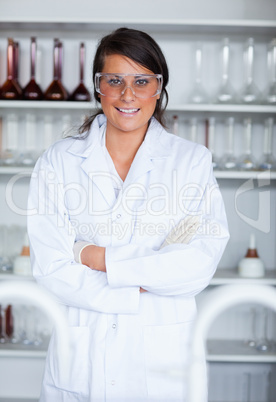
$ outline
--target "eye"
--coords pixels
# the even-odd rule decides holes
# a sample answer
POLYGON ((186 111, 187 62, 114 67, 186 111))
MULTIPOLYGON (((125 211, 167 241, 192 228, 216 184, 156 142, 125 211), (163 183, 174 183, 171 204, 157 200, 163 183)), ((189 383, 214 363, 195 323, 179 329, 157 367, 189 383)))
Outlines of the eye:
POLYGON ((122 80, 121 80, 118 78, 111 78, 108 80, 108 84, 111 86, 118 86, 122 85, 122 80))
POLYGON ((149 82, 149 80, 145 78, 140 78, 136 80, 135 83, 136 86, 146 86, 149 82))

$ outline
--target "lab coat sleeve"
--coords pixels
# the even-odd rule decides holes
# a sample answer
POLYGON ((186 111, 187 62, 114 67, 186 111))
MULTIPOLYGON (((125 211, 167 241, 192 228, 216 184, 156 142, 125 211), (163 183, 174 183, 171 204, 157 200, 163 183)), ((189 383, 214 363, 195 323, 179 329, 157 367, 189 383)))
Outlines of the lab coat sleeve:
POLYGON ((64 205, 64 199, 63 184, 52 165, 45 157, 41 157, 36 166, 32 175, 30 186, 28 204, 28 226, 33 274, 38 283, 49 290, 61 303, 70 306, 108 313, 137 313, 139 308, 139 287, 121 287, 111 288, 108 282, 106 273, 95 271, 74 261, 73 246, 75 239, 75 234, 70 222, 70 217, 64 205))
POLYGON ((193 239, 187 244, 172 244, 161 249, 157 250, 138 244, 131 244, 116 248, 107 246, 106 253, 106 262, 108 282, 112 287, 129 286, 140 286, 146 290, 157 295, 170 296, 178 295, 187 296, 194 296, 204 289, 209 283, 216 269, 228 241, 229 235, 223 200, 213 173, 210 152, 205 152, 204 156, 195 165, 190 177, 191 183, 198 183, 203 190, 201 198, 193 209, 193 214, 198 214, 200 221, 200 225, 193 239), (201 177, 200 182, 196 181, 195 177, 201 177))

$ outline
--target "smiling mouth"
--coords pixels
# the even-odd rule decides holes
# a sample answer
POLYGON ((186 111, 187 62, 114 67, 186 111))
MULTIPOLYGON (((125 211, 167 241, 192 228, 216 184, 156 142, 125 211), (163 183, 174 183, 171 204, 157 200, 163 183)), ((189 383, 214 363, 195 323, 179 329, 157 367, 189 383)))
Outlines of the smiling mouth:
POLYGON ((137 112, 141 109, 137 108, 127 109, 119 108, 115 108, 120 112, 128 114, 132 114, 137 112))

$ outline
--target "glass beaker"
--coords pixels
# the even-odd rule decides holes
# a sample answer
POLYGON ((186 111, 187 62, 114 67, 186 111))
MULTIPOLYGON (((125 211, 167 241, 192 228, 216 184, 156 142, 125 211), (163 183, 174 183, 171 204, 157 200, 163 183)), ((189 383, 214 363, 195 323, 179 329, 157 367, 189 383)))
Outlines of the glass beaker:
POLYGON ((36 118, 35 114, 27 113, 25 117, 25 122, 24 145, 24 149, 22 153, 20 155, 16 163, 20 166, 26 166, 26 167, 34 165, 36 161, 38 156, 36 150, 36 143, 37 131, 36 122, 36 118))
POLYGON ((219 159, 216 155, 215 150, 215 131, 216 129, 215 124, 215 119, 214 117, 210 117, 207 121, 205 126, 206 132, 206 137, 205 135, 206 146, 212 154, 212 165, 214 170, 218 170, 220 167, 219 159))
POLYGON ((17 161, 18 155, 18 115, 14 113, 8 113, 4 118, 3 131, 5 139, 5 143, 1 155, 1 164, 5 166, 15 166, 17 161))
POLYGON ((229 71, 230 49, 230 45, 229 40, 228 38, 224 38, 221 51, 221 60, 222 78, 220 87, 216 96, 215 101, 216 103, 231 104, 235 103, 236 101, 236 96, 229 79, 229 71))

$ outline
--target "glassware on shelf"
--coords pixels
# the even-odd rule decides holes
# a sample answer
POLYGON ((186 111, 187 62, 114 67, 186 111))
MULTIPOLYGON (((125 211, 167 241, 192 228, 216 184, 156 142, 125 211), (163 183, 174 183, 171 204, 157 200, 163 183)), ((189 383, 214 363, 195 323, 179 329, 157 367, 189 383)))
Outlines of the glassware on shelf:
POLYGON ((256 349, 261 352, 265 352, 263 353, 269 352, 271 348, 271 344, 268 338, 268 312, 267 308, 264 308, 259 311, 258 318, 258 328, 260 329, 261 333, 259 339, 257 340, 256 349))
POLYGON ((84 83, 84 73, 85 53, 85 47, 84 43, 81 43, 80 46, 80 80, 79 84, 69 97, 68 100, 75 101, 89 101, 91 100, 91 96, 89 92, 84 83))
POLYGON ((43 131, 42 147, 42 151, 44 151, 49 148, 52 143, 54 142, 53 133, 53 116, 51 115, 45 115, 44 118, 43 125, 44 133, 43 131))
POLYGON ((2 305, 0 305, 0 344, 6 343, 8 340, 6 333, 6 326, 5 311, 2 305))
POLYGON ((4 119, 3 131, 5 138, 5 144, 3 145, 3 149, 1 155, 1 164, 5 166, 15 166, 17 162, 18 154, 18 115, 12 113, 8 113, 4 119))
POLYGON ((265 103, 269 104, 274 105, 276 104, 276 38, 274 38, 269 45, 268 52, 268 65, 269 83, 267 91, 266 91, 264 99, 265 103))
POLYGON ((36 118, 35 114, 27 113, 25 117, 25 122, 24 145, 24 150, 19 156, 17 160, 17 165, 26 167, 34 165, 36 161, 38 156, 36 152, 36 139, 37 135, 36 122, 36 118))
MULTIPOLYGON (((255 347, 256 345, 256 310, 255 308, 251 308, 249 313, 250 327, 249 335, 245 340, 245 345, 251 348, 255 347)), ((248 313, 246 313, 246 317, 248 317, 248 313)))
POLYGON ((22 91, 15 78, 16 77, 15 72, 15 65, 16 65, 15 61, 14 42, 12 38, 8 38, 7 57, 7 78, 6 80, 0 89, 0 99, 5 100, 17 100, 22 99, 22 91))
POLYGON ((259 169, 262 170, 271 170, 275 171, 276 169, 276 159, 273 155, 272 150, 273 141, 273 137, 274 119, 273 118, 269 118, 265 120, 264 129, 264 136, 263 151, 263 155, 259 163, 259 169))
POLYGON ((216 95, 215 102, 215 103, 228 104, 232 104, 236 102, 236 96, 229 79, 229 71, 230 49, 229 38, 224 38, 221 51, 221 58, 222 74, 222 78, 220 87, 216 95))
POLYGON ((59 101, 63 101, 67 99, 67 92, 61 81, 61 55, 62 50, 61 43, 56 38, 54 41, 54 65, 53 80, 49 86, 46 90, 44 94, 44 99, 46 100, 59 101))
POLYGON ((230 170, 232 171, 237 169, 237 160, 235 156, 234 155, 234 121, 235 121, 233 117, 229 117, 226 121, 226 125, 227 135, 226 133, 227 141, 226 152, 222 157, 220 163, 220 168, 223 170, 230 170))
POLYGON ((23 90, 23 99, 28 100, 42 100, 43 98, 43 93, 40 87, 36 81, 35 74, 36 76, 36 38, 32 36, 31 41, 31 76, 30 80, 23 90))
POLYGON ((195 142, 197 142, 197 127, 198 123, 196 118, 191 118, 189 121, 189 137, 190 141, 195 142))
POLYGON ((237 162, 238 169, 243 171, 250 170, 256 170, 257 166, 255 159, 252 154, 251 148, 252 136, 252 123, 251 118, 246 118, 244 121, 244 128, 245 148, 245 152, 238 160, 238 164, 237 162))
POLYGON ((19 43, 16 41, 14 41, 13 44, 13 52, 14 56, 13 60, 14 70, 14 79, 21 91, 22 94, 22 88, 19 82, 19 43))
POLYGON ((179 119, 177 115, 173 115, 172 120, 172 133, 177 136, 179 135, 179 119))
POLYGON ((216 155, 215 150, 215 119, 214 117, 210 117, 205 123, 205 144, 206 146, 212 154, 212 161, 213 169, 217 171, 220 167, 219 159, 216 155))
POLYGON ((188 98, 188 102, 196 104, 201 104, 208 103, 209 101, 206 92, 202 83, 202 77, 201 79, 202 73, 202 45, 198 42, 196 47, 195 54, 195 79, 194 83, 193 88, 188 98))
POLYGON ((244 53, 244 59, 245 79, 245 83, 240 95, 240 102, 248 104, 255 104, 260 103, 261 99, 261 94, 255 83, 253 78, 254 66, 254 38, 249 38, 246 44, 246 47, 244 53))

